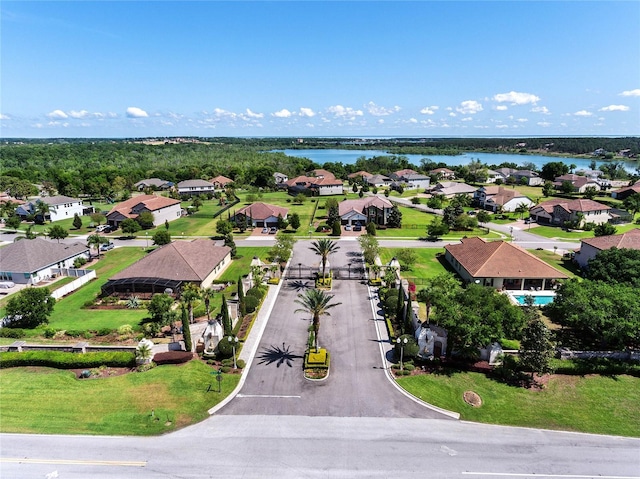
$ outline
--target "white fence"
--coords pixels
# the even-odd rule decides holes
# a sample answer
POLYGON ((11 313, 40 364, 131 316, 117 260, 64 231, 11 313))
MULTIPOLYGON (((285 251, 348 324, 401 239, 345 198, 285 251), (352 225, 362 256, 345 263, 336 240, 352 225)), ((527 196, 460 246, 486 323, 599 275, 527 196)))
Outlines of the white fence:
POLYGON ((95 270, 86 270, 88 273, 71 282, 55 290, 50 295, 57 300, 81 287, 83 285, 96 278, 96 274, 95 270))

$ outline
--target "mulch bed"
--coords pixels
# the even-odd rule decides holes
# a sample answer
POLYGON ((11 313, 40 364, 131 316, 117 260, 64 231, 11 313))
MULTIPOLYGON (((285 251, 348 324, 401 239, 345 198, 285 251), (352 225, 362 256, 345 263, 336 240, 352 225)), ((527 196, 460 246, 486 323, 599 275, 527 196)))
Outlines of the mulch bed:
POLYGON ((71 369, 75 374, 77 379, 96 379, 119 376, 133 372, 135 372, 135 368, 121 368, 103 367, 98 368, 82 369, 71 369), (91 375, 87 378, 83 378, 81 374, 85 371, 90 371, 91 375))

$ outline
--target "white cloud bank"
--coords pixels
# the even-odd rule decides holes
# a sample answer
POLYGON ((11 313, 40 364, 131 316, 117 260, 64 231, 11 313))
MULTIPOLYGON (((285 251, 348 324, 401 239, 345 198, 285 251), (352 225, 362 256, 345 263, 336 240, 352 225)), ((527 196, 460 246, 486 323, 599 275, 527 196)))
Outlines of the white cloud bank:
POLYGON ((629 96, 640 96, 640 89, 634 89, 632 90, 624 91, 619 95, 628 97, 629 96))
POLYGON ((609 105, 598 110, 601 111, 628 111, 630 108, 628 106, 622 105, 609 105))
POLYGON ((474 100, 469 100, 461 102, 460 106, 455 110, 464 115, 475 114, 483 110, 482 105, 478 102, 474 100))
POLYGON ((315 116, 315 112, 310 108, 301 107, 300 110, 300 116, 307 117, 313 117, 315 116))
POLYGON ((345 107, 341 105, 334 105, 336 106, 331 106, 327 108, 327 112, 333 115, 338 118, 344 118, 353 120, 358 116, 363 116, 363 111, 354 109, 350 107, 345 107))
POLYGON ((500 103, 505 102, 511 103, 513 105, 535 104, 541 99, 537 96, 529 93, 510 91, 512 92, 496 94, 492 99, 500 103))
POLYGON ((367 110, 371 115, 376 116, 387 116, 397 112, 402 109, 398 106, 394 106, 390 108, 387 108, 377 105, 371 100, 366 106, 367 110))
POLYGON ((51 112, 47 114, 48 117, 54 119, 64 119, 68 118, 68 115, 63 111, 58 109, 51 112))
POLYGON ((280 118, 288 118, 292 116, 292 114, 289 110, 285 109, 283 109, 276 112, 272 113, 272 117, 273 116, 280 118))
POLYGON ((126 110, 126 116, 130 118, 144 118, 149 116, 148 113, 140 108, 136 107, 128 107, 126 110))
POLYGON ((429 107, 425 107, 422 109, 420 111, 421 114, 433 115, 439 108, 438 106, 427 106, 429 107))
POLYGON ((592 113, 586 110, 581 110, 574 113, 575 116, 583 116, 585 117, 592 116, 592 113))

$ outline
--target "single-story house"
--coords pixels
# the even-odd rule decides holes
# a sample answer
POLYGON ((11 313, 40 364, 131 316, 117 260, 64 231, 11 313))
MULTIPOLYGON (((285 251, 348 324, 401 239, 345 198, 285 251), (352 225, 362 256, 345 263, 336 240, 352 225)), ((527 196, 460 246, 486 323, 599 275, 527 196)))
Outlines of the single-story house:
POLYGON ((287 219, 288 212, 287 208, 261 202, 257 202, 246 206, 235 212, 231 219, 233 222, 237 222, 241 218, 246 218, 246 224, 250 227, 273 227, 277 226, 278 215, 281 215, 283 219, 287 219))
POLYGON ((192 283, 202 288, 209 288, 212 283, 231 263, 231 249, 226 246, 216 246, 214 241, 206 239, 197 239, 192 241, 176 241, 158 248, 127 268, 112 276, 102 288, 102 295, 109 295, 116 294, 124 296, 170 292, 179 297, 183 287, 188 283, 192 283))
POLYGON ((490 242, 478 237, 462 238, 460 244, 445 245, 445 258, 465 282, 471 282, 504 290, 518 290, 522 291, 555 289, 558 280, 565 279, 569 277, 527 251, 511 242, 499 241, 490 242))
POLYGON ((309 194, 317 196, 343 195, 343 184, 342 180, 336 179, 332 173, 326 170, 317 169, 312 171, 310 176, 302 175, 287 181, 286 183, 289 193, 294 195, 300 193, 309 194))
POLYGON ((205 180, 199 179, 194 179, 192 180, 187 180, 179 182, 176 186, 179 194, 182 195, 197 195, 201 194, 214 193, 216 187, 210 182, 205 180))
POLYGON ((374 175, 366 171, 362 170, 359 171, 354 173, 352 173, 348 175, 348 179, 365 179, 370 177, 374 175))
POLYGON ((429 188, 430 184, 430 177, 428 176, 417 173, 405 173, 401 175, 397 175, 398 172, 396 172, 396 182, 402 185, 408 189, 425 189, 429 188))
POLYGON ((591 238, 582 239, 580 249, 575 252, 574 261, 583 269, 587 267, 589 261, 597 256, 602 251, 614 248, 622 249, 623 248, 640 250, 640 229, 636 228, 625 233, 614 235, 609 235, 591 238))
POLYGON ((277 186, 279 186, 286 183, 289 179, 287 175, 286 175, 282 173, 276 172, 272 175, 274 176, 274 180, 277 186))
POLYGON ((167 181, 157 178, 150 178, 148 179, 144 179, 135 183, 134 186, 138 191, 142 191, 146 188, 151 188, 154 190, 166 190, 170 189, 174 186, 174 182, 167 181))
POLYGON ((107 223, 113 227, 118 228, 121 222, 128 218, 135 219, 144 211, 152 213, 154 218, 153 226, 159 226, 167 221, 171 222, 181 217, 182 211, 179 200, 161 196, 153 195, 140 195, 131 198, 114 206, 107 215, 107 223))
POLYGON ((212 183, 216 189, 223 189, 228 185, 234 182, 233 181, 233 180, 222 175, 220 175, 213 178, 209 182, 212 183))
POLYGON ((437 178, 445 180, 452 180, 456 179, 456 175, 454 171, 447 168, 437 168, 430 171, 429 170, 429 175, 435 175, 437 178))
POLYGON ((555 178, 553 185, 558 190, 562 190, 564 182, 570 182, 573 187, 573 191, 579 193, 584 193, 588 187, 592 187, 599 191, 607 185, 600 180, 574 174, 566 174, 555 178))
POLYGON ((5 192, 0 192, 0 204, 3 204, 10 203, 15 206, 23 205, 26 202, 23 200, 21 200, 11 196, 5 192))
POLYGON ((496 212, 499 210, 505 212, 514 212, 521 204, 525 204, 528 209, 536 204, 526 196, 516 190, 499 186, 486 186, 478 189, 474 194, 474 201, 482 208, 496 212))
POLYGON ((38 237, 32 240, 24 239, 10 244, 0 249, 0 281, 12 281, 17 284, 36 284, 51 277, 55 274, 54 269, 65 268, 72 268, 75 259, 79 257, 90 259, 90 249, 87 245, 78 242, 72 244, 55 242, 38 237))
POLYGON ((394 205, 385 198, 378 196, 370 196, 357 199, 349 200, 345 200, 339 203, 338 207, 341 224, 355 225, 356 224, 365 225, 372 222, 378 225, 386 225, 390 213, 394 205))
POLYGON ((543 184, 544 180, 540 177, 538 173, 531 170, 522 169, 522 170, 512 168, 504 167, 496 169, 496 170, 501 176, 505 183, 510 177, 512 181, 517 184, 523 184, 526 180, 526 185, 531 186, 537 186, 543 184))
POLYGON ((377 175, 372 175, 364 178, 364 180, 369 186, 374 187, 380 188, 382 187, 389 186, 393 183, 392 179, 384 175, 376 174, 377 175))
POLYGON ((44 218, 39 218, 40 221, 56 221, 71 218, 76 214, 83 216, 85 208, 81 199, 58 195, 60 196, 43 197, 31 200, 21 205, 16 209, 16 213, 23 218, 32 214, 37 216, 41 216, 37 214, 38 203, 44 203, 48 205, 49 211, 44 218))
POLYGON ((541 203, 529 209, 530 217, 539 224, 546 224, 562 226, 566 221, 576 221, 578 218, 578 213, 582 213, 582 221, 586 223, 594 223, 599 224, 607 222, 612 219, 611 212, 611 207, 592 200, 584 199, 567 200, 565 199, 553 199, 541 203))
POLYGON ((635 193, 640 193, 640 180, 632 185, 628 186, 612 191, 611 194, 612 198, 623 200, 635 193))
POLYGON ((470 196, 477 190, 477 188, 468 184, 459 182, 443 181, 445 182, 439 182, 433 187, 428 191, 432 194, 436 194, 443 195, 448 198, 452 198, 458 194, 466 194, 470 196))

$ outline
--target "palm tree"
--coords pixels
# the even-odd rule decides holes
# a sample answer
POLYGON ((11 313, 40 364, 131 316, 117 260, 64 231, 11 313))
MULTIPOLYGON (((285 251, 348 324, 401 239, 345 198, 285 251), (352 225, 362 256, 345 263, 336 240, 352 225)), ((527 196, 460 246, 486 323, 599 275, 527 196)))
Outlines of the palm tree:
POLYGON ((294 312, 304 312, 312 315, 312 322, 314 334, 314 346, 317 352, 318 348, 318 337, 320 322, 320 316, 326 315, 329 316, 328 310, 342 303, 330 303, 334 296, 335 295, 328 294, 321 290, 309 289, 303 294, 299 294, 298 299, 294 301, 303 307, 294 312))
POLYGON ((50 212, 50 208, 48 204, 41 200, 37 202, 36 207, 36 215, 42 217, 42 223, 46 223, 47 218, 47 214, 51 213, 50 212))
POLYGON ((193 302, 201 297, 200 287, 193 283, 189 283, 182 289, 181 296, 182 301, 186 303, 188 307, 189 311, 189 323, 193 323, 193 302))
POLYGON ((330 254, 337 252, 339 250, 339 246, 333 241, 329 239, 325 238, 312 242, 312 246, 310 249, 320 256, 322 261, 322 274, 323 280, 326 276, 325 272, 327 260, 330 254))
POLYGON ((209 321, 211 320, 210 315, 210 302, 214 295, 214 293, 213 289, 209 288, 201 288, 200 291, 200 295, 204 302, 207 316, 207 320, 209 321))
POLYGON ((91 234, 87 239, 87 245, 91 248, 92 246, 95 247, 98 253, 98 259, 100 259, 100 245, 104 243, 106 238, 103 237, 98 234, 91 234))

